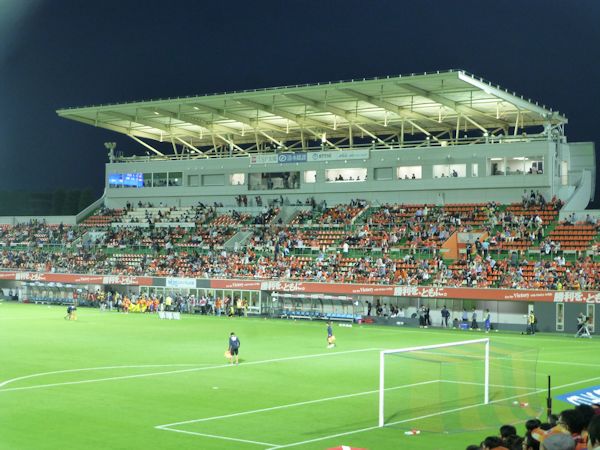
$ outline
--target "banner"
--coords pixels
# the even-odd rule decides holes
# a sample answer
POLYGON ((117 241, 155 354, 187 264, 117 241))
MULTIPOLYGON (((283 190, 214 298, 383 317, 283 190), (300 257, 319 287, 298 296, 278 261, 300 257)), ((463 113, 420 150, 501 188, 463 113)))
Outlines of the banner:
POLYGON ((165 286, 169 288, 174 288, 195 289, 196 287, 196 279, 192 278, 175 278, 167 277, 165 286))
POLYGON ((187 278, 183 277, 152 277, 144 276, 110 275, 60 274, 55 273, 0 271, 0 280, 9 280, 31 282, 56 282, 74 284, 121 285, 144 286, 162 286, 187 289, 201 288, 208 289, 233 289, 290 293, 384 296, 476 300, 561 303, 593 303, 600 304, 600 291, 554 291, 522 289, 471 288, 461 287, 407 286, 368 284, 342 284, 295 281, 187 278))
POLYGON ((595 404, 600 405, 600 386, 594 386, 579 390, 557 396, 555 397, 562 401, 575 405, 585 404, 590 405, 595 404))

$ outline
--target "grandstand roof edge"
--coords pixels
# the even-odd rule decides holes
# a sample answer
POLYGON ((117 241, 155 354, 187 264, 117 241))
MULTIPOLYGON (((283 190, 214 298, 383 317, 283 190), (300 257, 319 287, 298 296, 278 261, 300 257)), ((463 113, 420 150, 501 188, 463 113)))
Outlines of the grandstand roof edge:
POLYGON ((394 139, 404 142, 404 133, 418 133, 432 140, 458 140, 459 134, 474 130, 476 136, 491 136, 497 134, 547 134, 556 126, 563 135, 563 125, 569 121, 557 111, 493 84, 464 70, 451 69, 447 71, 324 82, 192 96, 60 109, 56 111, 59 116, 130 136, 135 140, 143 138, 161 142, 175 142, 204 157, 209 148, 214 155, 222 148, 229 148, 240 154, 261 150, 266 146, 306 148, 308 140, 322 141, 327 147, 339 149, 338 145, 350 136, 371 139, 389 148, 394 139))

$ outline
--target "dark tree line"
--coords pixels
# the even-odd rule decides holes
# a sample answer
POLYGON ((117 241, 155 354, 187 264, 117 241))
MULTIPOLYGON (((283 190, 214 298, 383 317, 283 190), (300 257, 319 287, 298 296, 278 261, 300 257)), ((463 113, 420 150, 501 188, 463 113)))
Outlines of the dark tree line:
POLYGON ((69 190, 61 189, 57 189, 52 192, 7 191, 0 191, 0 216, 19 216, 42 215, 75 215, 93 202, 95 198, 92 191, 89 187, 88 189, 73 189, 69 190))

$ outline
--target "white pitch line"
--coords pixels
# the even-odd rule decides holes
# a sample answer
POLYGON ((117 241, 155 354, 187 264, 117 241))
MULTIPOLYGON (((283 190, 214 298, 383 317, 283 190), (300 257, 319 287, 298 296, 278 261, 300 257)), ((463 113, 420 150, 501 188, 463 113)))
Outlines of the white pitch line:
MULTIPOLYGON (((537 391, 538 389, 537 388, 517 386, 500 385, 494 384, 489 384, 489 387, 509 388, 512 389, 521 389, 526 390, 537 391)), ((445 380, 438 380, 441 382, 454 384, 471 385, 484 386, 485 384, 484 383, 474 382, 461 381, 445 380)))
POLYGON ((264 443, 264 442, 241 439, 223 436, 187 431, 182 430, 165 428, 160 428, 167 431, 171 431, 179 433, 187 434, 205 437, 215 438, 232 441, 262 445, 269 447, 273 447, 277 448, 277 444, 264 443))
MULTIPOLYGON (((380 428, 378 425, 370 427, 332 435, 299 442, 271 447, 266 450, 275 450, 284 448, 288 448, 329 439, 370 431, 380 428)), ((453 409, 422 416, 389 423, 383 426, 391 426, 442 415, 482 406, 486 405, 483 403, 453 409)), ((488 404, 497 403, 517 398, 519 397, 532 395, 546 391, 546 389, 540 389, 534 392, 533 392, 490 401, 488 404)), ((555 387, 554 389, 559 389, 579 384, 587 383, 593 381, 599 380, 600 376, 555 387)))
MULTIPOLYGON (((233 367, 229 364, 222 364, 220 365, 199 367, 161 372, 156 372, 144 374, 128 375, 85 380, 55 383, 20 387, 0 389, 0 393, 4 392, 26 390, 60 386, 69 385, 74 385, 108 381, 120 380, 165 375, 186 373, 200 371, 218 369, 228 367, 233 367)), ((240 364, 242 367, 246 366, 259 365, 277 362, 283 362, 296 360, 317 358, 325 356, 332 356, 348 354, 360 352, 366 352, 379 350, 375 348, 367 348, 369 349, 348 350, 350 351, 324 353, 309 355, 304 355, 281 358, 248 362, 240 364)))
MULTIPOLYGON (((246 415, 277 410, 306 405, 335 400, 367 395, 376 393, 380 390, 372 390, 356 393, 336 396, 300 402, 253 410, 234 413, 218 416, 190 420, 155 426, 155 428, 162 429, 168 429, 168 427, 216 420, 246 415)), ((440 380, 431 380, 429 381, 421 382, 408 385, 404 385, 385 389, 388 390, 395 390, 402 389, 439 382, 440 380)), ((174 431, 173 429, 169 429, 169 431, 174 431)))
POLYGON ((78 372, 102 370, 122 369, 139 368, 162 367, 173 367, 194 366, 198 366, 198 364, 150 364, 146 365, 136 365, 114 366, 109 366, 88 368, 70 369, 38 373, 10 379, 0 383, 0 388, 14 382, 32 378, 50 375, 66 373, 74 373, 78 372))

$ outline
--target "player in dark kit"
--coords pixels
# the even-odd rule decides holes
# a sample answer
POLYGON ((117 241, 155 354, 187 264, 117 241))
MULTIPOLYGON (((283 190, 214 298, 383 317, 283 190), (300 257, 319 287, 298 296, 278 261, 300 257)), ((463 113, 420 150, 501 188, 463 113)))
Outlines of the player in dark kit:
POLYGON ((229 346, 228 348, 230 356, 230 364, 233 364, 234 357, 236 366, 239 362, 239 348, 241 344, 239 339, 235 334, 234 332, 231 332, 229 339, 229 346))
POLYGON ((328 348, 332 348, 335 347, 335 337, 333 334, 332 326, 331 322, 328 322, 327 331, 327 338, 328 348))

